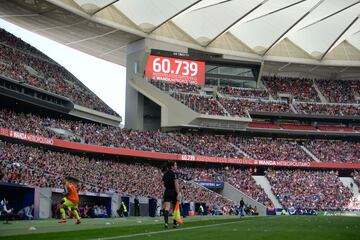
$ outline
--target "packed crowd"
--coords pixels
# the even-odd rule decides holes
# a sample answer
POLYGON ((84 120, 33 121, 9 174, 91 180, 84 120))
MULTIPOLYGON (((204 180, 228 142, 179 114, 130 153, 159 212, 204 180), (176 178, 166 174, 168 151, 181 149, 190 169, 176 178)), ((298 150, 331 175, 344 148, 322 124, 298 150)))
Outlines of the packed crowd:
POLYGON ((157 152, 183 154, 223 157, 230 158, 248 158, 261 160, 290 161, 296 161, 305 162, 312 161, 311 157, 300 147, 303 145, 315 155, 320 161, 329 162, 358 162, 360 158, 360 143, 347 141, 321 140, 303 141, 277 138, 277 139, 255 137, 253 138, 237 137, 230 135, 220 135, 199 133, 195 132, 177 133, 168 134, 157 131, 142 131, 129 129, 125 129, 93 123, 80 121, 43 117, 32 114, 17 113, 13 111, 2 109, 0 112, 0 128, 4 128, 16 131, 49 138, 53 138, 69 140, 77 139, 87 144, 111 147, 157 152), (54 129, 61 129, 73 134, 70 139, 66 136, 58 134, 54 129))
POLYGON ((339 141, 331 140, 333 141, 325 140, 310 140, 304 142, 304 146, 314 154, 320 161, 327 162, 341 162, 356 163, 360 163, 360 142, 343 141, 339 141))
MULTIPOLYGON (((1 167, 5 169, 5 176, 3 180, 9 182, 29 185, 33 186, 63 188, 62 180, 64 175, 69 175, 78 177, 80 181, 79 191, 84 192, 123 193, 135 196, 143 196, 161 198, 164 190, 162 180, 162 174, 160 168, 145 163, 131 164, 118 161, 93 159, 67 153, 62 153, 16 144, 9 143, 0 141, 0 155, 1 167)), ((179 184, 183 190, 183 196, 185 201, 197 201, 210 204, 220 203, 227 204, 234 204, 217 194, 209 190, 182 180, 179 184)))
POLYGON ((360 116, 360 105, 358 105, 352 104, 354 105, 346 104, 334 104, 312 103, 294 103, 293 105, 299 114, 303 114, 322 115, 334 116, 338 115, 343 116, 349 115, 347 116, 360 116))
POLYGON ((355 170, 352 174, 353 177, 356 184, 360 187, 360 171, 355 170))
POLYGON ((265 206, 272 202, 268 197, 264 190, 255 181, 251 176, 252 172, 248 169, 247 170, 243 170, 232 167, 227 166, 225 167, 217 168, 213 167, 209 168, 199 167, 184 167, 180 168, 181 173, 185 175, 189 179, 196 181, 204 181, 223 182, 227 182, 242 192, 251 197, 255 200, 265 205, 265 206))
POLYGON ((292 109, 290 108, 289 104, 285 103, 286 102, 268 101, 256 100, 238 99, 234 99, 220 98, 219 101, 229 113, 232 116, 246 117, 248 112, 262 112, 285 113, 293 113, 292 109))
POLYGON ((217 89, 221 94, 233 97, 246 98, 260 99, 259 98, 265 99, 269 99, 269 95, 266 90, 255 89, 241 88, 226 86, 222 86, 217 89))
MULTIPOLYGON (((213 97, 197 95, 176 93, 172 93, 171 96, 195 111, 205 114, 214 115, 219 115, 223 116, 228 115, 236 117, 248 117, 248 113, 255 112, 284 113, 295 113, 287 102, 275 101, 242 99, 226 98, 222 98, 220 97, 216 99, 213 97), (225 109, 228 113, 228 114, 223 110, 225 109)), ((360 105, 356 104, 334 104, 295 102, 292 104, 299 114, 337 116, 360 116, 360 105)))
POLYGON ((322 93, 327 100, 332 103, 356 103, 355 98, 355 96, 359 96, 360 92, 360 81, 356 80, 349 81, 341 80, 318 80, 316 83, 322 93))
POLYGON ((100 124, 80 121, 61 119, 55 119, 47 117, 43 117, 32 114, 17 113, 13 111, 4 109, 0 109, 0 127, 20 132, 51 138, 63 139, 67 137, 57 133, 50 129, 59 129, 66 130, 73 134, 70 139, 76 139, 83 140, 85 144, 90 144, 102 146, 122 148, 157 152, 174 153, 180 153, 187 154, 188 152, 185 148, 175 143, 169 135, 156 131, 140 131, 109 126, 104 126, 100 124))
POLYGON ((294 140, 286 139, 260 138, 232 138, 232 142, 250 156, 254 159, 263 160, 287 161, 302 162, 308 162, 313 161, 311 157, 301 148, 299 142, 294 140))
POLYGON ((313 86, 313 82, 311 79, 295 78, 284 77, 270 76, 264 76, 262 79, 264 83, 267 87, 273 97, 276 99, 279 97, 278 94, 284 93, 292 95, 295 100, 302 101, 315 102, 319 102, 320 100, 316 91, 313 86))
POLYGON ((235 203, 219 194, 201 186, 187 181, 181 180, 180 179, 181 193, 183 194, 185 201, 189 201, 190 200, 196 202, 202 203, 206 203, 208 205, 212 205, 216 204, 221 206, 225 206, 229 207, 234 205, 235 203))
MULTIPOLYGON (((252 89, 248 89, 225 86, 218 87, 218 91, 225 97, 218 97, 206 96, 199 94, 200 86, 198 85, 186 83, 169 82, 154 80, 149 81, 162 90, 169 92, 171 96, 195 111, 204 114, 225 116, 228 115, 236 117, 248 117, 250 112, 294 113, 290 103, 278 101, 269 101, 269 95, 266 90, 252 89)), ((360 116, 360 109, 359 105, 353 104, 329 104, 321 103, 317 93, 313 85, 313 80, 307 79, 300 79, 273 77, 264 77, 263 80, 268 87, 270 92, 276 100, 279 93, 288 93, 294 96, 293 106, 299 114, 303 114, 353 116, 360 116)), ((344 81, 349 82, 351 95, 359 94, 360 86, 360 81, 344 81)), ((354 97, 353 100, 343 102, 355 102, 354 97)), ((334 81, 335 86, 337 81, 334 81)))
POLYGON ((350 190, 342 184, 336 173, 332 171, 314 171, 292 170, 267 170, 266 175, 271 185, 273 192, 282 205, 286 208, 292 207, 305 209, 328 210, 328 209, 341 210, 348 207, 350 199, 352 198, 352 194, 350 190))
POLYGON ((284 102, 272 101, 252 100, 244 99, 222 98, 215 99, 214 97, 198 95, 175 93, 171 93, 171 96, 195 111, 203 114, 224 116, 228 115, 236 117, 248 117, 248 112, 264 112, 287 113, 293 113, 292 108, 291 110, 290 105, 284 102), (225 109, 228 113, 228 114, 223 110, 225 109))
MULTIPOLYGON (((115 192, 124 194, 162 198, 163 188, 161 179, 162 175, 160 168, 146 163, 127 163, 114 160, 106 160, 92 159, 67 153, 62 153, 16 144, 0 141, 0 156, 1 166, 5 171, 4 181, 35 186, 61 188, 63 176, 68 174, 79 177, 81 183, 79 188, 80 192, 99 192, 110 193, 115 192)), ((334 172, 323 172, 295 170, 291 171, 267 170, 266 175, 276 196, 284 207, 294 207, 323 210, 328 209, 339 209, 351 205, 350 201, 352 194, 347 188, 343 186, 334 172)), ((181 177, 180 184, 185 201, 192 201, 210 204, 218 204, 231 206, 235 203, 207 189, 192 183, 188 180, 222 181, 227 182, 254 199, 266 205, 271 203, 265 192, 253 179, 249 170, 243 170, 228 166, 219 168, 211 167, 206 168, 200 167, 180 167, 179 172, 185 177, 181 177)), ((359 173, 354 171, 354 180, 359 184, 359 173)))
POLYGON ((163 91, 170 92, 181 92, 194 93, 198 94, 201 88, 199 85, 190 83, 176 82, 163 81, 150 79, 149 82, 155 86, 163 91))
POLYGON ((24 52, 41 57, 42 58, 49 61, 53 61, 49 58, 44 54, 29 44, 16 37, 10 33, 1 28, 0 29, 0 44, 9 46, 24 52))
POLYGON ((108 107, 105 103, 87 88, 67 70, 45 57, 39 52, 20 40, 16 41, 10 39, 6 42, 2 36, 0 40, 9 44, 10 45, 0 44, 0 75, 16 80, 17 80, 56 94, 67 97, 72 100, 77 104, 96 110, 114 115, 118 115, 113 110, 108 107), (16 46, 21 46, 21 50, 17 49, 16 46))
POLYGON ((185 105, 197 112, 202 113, 200 114, 214 115, 218 115, 222 116, 226 115, 226 113, 223 108, 220 104, 214 97, 208 96, 185 94, 173 92, 170 95, 185 105))
POLYGON ((197 155, 213 156, 220 157, 237 158, 241 158, 245 156, 230 143, 229 144, 228 139, 223 136, 205 134, 189 133, 179 134, 173 134, 174 139, 193 152, 197 155))

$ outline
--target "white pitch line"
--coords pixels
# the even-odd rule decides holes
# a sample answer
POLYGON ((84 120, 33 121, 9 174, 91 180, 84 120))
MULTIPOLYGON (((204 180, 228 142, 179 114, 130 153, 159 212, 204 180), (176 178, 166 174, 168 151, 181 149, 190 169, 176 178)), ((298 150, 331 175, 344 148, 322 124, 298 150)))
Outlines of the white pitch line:
POLYGON ((99 238, 87 239, 90 240, 109 240, 118 239, 135 237, 140 236, 145 236, 149 235, 166 233, 170 232, 183 231, 189 230, 198 229, 216 226, 228 225, 236 223, 239 223, 239 221, 232 221, 234 222, 230 222, 214 224, 199 226, 183 228, 168 230, 157 231, 151 232, 141 233, 125 235, 120 235, 111 237, 99 238))

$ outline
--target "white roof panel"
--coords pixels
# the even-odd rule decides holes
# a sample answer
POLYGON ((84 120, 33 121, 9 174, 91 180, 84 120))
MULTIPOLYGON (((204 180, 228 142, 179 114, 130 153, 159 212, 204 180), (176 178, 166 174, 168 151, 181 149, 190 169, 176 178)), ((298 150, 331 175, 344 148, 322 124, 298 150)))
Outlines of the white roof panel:
MULTIPOLYGON (((355 48, 360 49, 360 22, 357 18, 360 12, 360 0, 201 0, 50 0, 42 1, 4 0, 0 2, 0 17, 27 29, 48 37, 52 39, 93 55, 110 59, 117 59, 118 63, 124 64, 126 57, 125 46, 132 42, 145 37, 175 43, 205 51, 212 51, 221 52, 247 58, 251 55, 256 60, 281 56, 278 61, 314 61, 326 59, 326 55, 331 53, 331 60, 341 55, 350 56, 342 53, 337 46, 346 41, 355 48), (99 45, 106 38, 106 46, 99 45), (119 53, 123 55, 119 59, 115 56, 119 53)), ((360 64, 355 60, 352 64, 360 64)), ((344 57, 337 59, 342 62, 344 57)), ((322 61, 323 65, 330 62, 322 61)))

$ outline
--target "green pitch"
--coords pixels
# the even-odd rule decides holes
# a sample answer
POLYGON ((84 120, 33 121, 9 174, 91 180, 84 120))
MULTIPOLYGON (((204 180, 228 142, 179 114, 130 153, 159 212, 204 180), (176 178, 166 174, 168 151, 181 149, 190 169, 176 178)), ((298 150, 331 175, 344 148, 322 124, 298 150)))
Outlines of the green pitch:
POLYGON ((161 218, 135 218, 135 217, 120 219, 83 219, 81 225, 75 225, 75 220, 70 220, 66 223, 60 224, 53 220, 19 221, 13 222, 9 225, 0 223, 0 239, 9 239, 13 240, 18 239, 70 239, 74 240, 81 239, 101 239, 105 240, 120 239, 124 239, 137 240, 141 239, 162 240, 233 240, 244 239, 248 240, 257 239, 273 239, 277 240, 288 239, 297 239, 301 240, 312 239, 317 240, 321 239, 332 240, 336 239, 343 240, 347 239, 351 240, 360 239, 360 218, 356 217, 292 216, 252 217, 248 217, 240 219, 237 217, 210 216, 212 217, 193 217, 185 219, 185 224, 177 229, 170 229, 164 232, 161 218))

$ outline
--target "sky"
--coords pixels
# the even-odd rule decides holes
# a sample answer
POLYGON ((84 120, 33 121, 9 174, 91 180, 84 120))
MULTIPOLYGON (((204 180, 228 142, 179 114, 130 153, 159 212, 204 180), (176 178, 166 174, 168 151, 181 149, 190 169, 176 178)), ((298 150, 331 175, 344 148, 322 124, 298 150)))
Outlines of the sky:
POLYGON ((126 68, 122 66, 94 57, 56 42, 24 29, 0 19, 0 27, 13 34, 38 49, 71 72, 75 76, 113 109, 123 117, 123 124, 125 119, 125 97, 126 75, 126 68))

